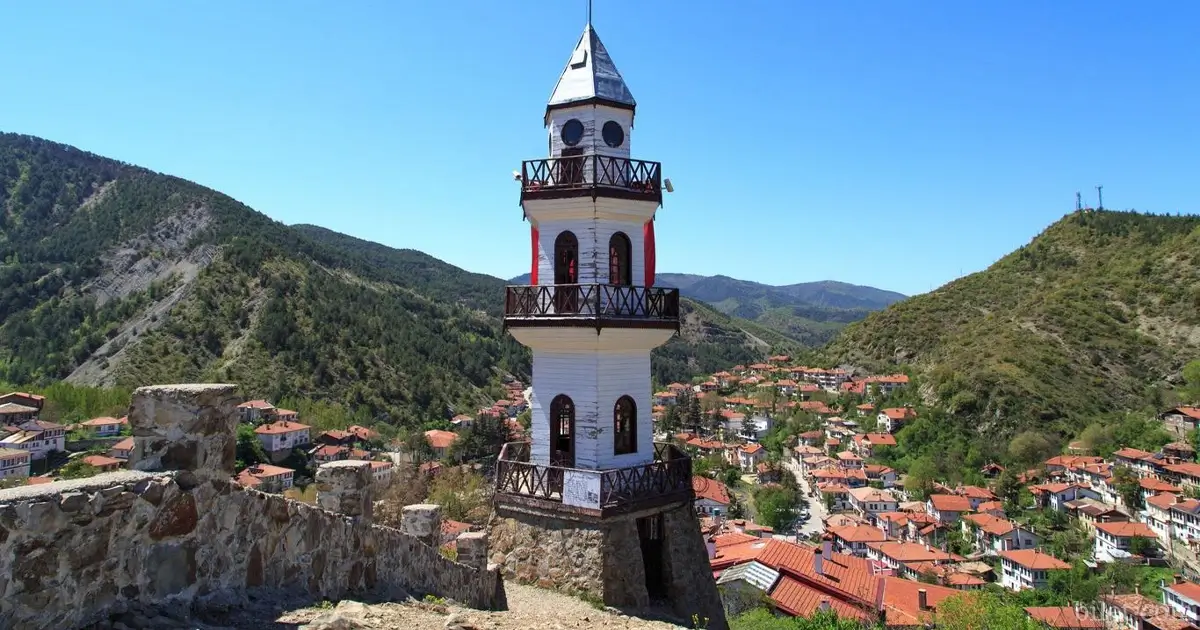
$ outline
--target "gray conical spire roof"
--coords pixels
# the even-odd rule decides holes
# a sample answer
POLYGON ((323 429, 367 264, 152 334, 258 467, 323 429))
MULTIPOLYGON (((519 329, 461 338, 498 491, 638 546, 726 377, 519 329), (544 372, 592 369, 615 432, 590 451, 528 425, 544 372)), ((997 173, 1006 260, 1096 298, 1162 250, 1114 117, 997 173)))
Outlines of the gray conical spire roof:
POLYGON ((596 100, 633 109, 636 105, 634 98, 590 22, 586 27, 548 102, 548 109, 585 101, 596 100))

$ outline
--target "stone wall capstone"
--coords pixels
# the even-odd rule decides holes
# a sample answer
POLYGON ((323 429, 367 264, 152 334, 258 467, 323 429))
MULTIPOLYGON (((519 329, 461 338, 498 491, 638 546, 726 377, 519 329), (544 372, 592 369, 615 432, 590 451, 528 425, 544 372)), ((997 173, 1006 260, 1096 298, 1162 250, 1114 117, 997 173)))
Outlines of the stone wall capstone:
POLYGON ((135 445, 129 459, 129 469, 148 471, 188 470, 203 477, 227 478, 234 474, 236 457, 237 405, 241 402, 235 394, 236 384, 176 384, 141 387, 135 390, 128 415, 135 445))
POLYGON ((441 541, 441 506, 434 504, 415 504, 406 506, 402 509, 401 524, 401 530, 435 548, 440 547, 441 541))
POLYGON ((373 512, 373 491, 374 481, 370 462, 359 460, 343 460, 324 463, 319 466, 316 476, 317 487, 316 502, 323 509, 355 518, 359 523, 371 523, 373 512))

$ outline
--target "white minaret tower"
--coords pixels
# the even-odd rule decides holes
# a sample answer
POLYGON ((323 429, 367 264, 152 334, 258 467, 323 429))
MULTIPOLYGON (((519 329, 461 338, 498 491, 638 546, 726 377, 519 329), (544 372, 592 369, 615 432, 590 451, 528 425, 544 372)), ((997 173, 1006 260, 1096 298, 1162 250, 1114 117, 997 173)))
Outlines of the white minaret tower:
POLYGON ((533 351, 532 463, 593 470, 620 468, 654 461, 651 410, 650 350, 666 342, 678 329, 678 290, 654 288, 653 217, 662 200, 660 164, 630 158, 630 142, 636 102, 592 26, 588 23, 546 106, 544 121, 549 133, 549 158, 523 162, 521 204, 533 230, 532 285, 507 289, 505 322, 515 338, 533 351))
POLYGON ((550 156, 523 162, 520 174, 521 204, 532 231, 531 284, 506 287, 504 323, 516 339, 533 350, 531 441, 506 444, 497 462, 494 501, 497 516, 490 542, 493 559, 502 555, 506 578, 527 581, 573 593, 583 592, 626 610, 646 609, 652 600, 665 601, 689 624, 693 613, 709 620, 708 629, 727 628, 692 504, 694 497, 690 458, 671 444, 653 442, 650 353, 679 330, 679 290, 654 287, 654 217, 663 200, 660 163, 631 159, 630 145, 636 102, 589 20, 552 94, 544 115, 550 156))

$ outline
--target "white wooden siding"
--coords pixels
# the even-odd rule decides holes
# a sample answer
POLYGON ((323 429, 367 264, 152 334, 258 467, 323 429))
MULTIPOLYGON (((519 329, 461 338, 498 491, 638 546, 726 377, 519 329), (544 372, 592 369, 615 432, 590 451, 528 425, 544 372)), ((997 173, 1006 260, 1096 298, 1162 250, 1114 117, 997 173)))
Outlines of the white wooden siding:
POLYGON ((632 111, 600 105, 589 104, 575 107, 551 110, 547 129, 549 141, 549 157, 555 158, 560 157, 564 148, 569 148, 561 141, 561 128, 568 120, 577 119, 583 124, 584 134, 577 148, 583 148, 585 154, 596 154, 629 158, 632 132, 632 111), (620 124, 624 132, 624 143, 619 147, 610 147, 604 142, 601 131, 604 124, 611 120, 620 124))
POLYGON ((550 461, 550 404, 559 393, 569 395, 575 406, 575 467, 586 469, 611 469, 646 463, 653 459, 653 440, 651 415, 650 360, 648 351, 634 352, 584 352, 534 351, 533 356, 533 392, 530 405, 532 442, 531 462, 547 466, 550 461), (624 395, 632 397, 637 405, 637 452, 618 456, 613 454, 613 409, 617 400, 624 395))
POLYGON ((601 431, 598 437, 598 460, 600 469, 622 468, 650 462, 653 458, 652 410, 650 370, 650 356, 648 351, 602 352, 597 354, 596 368, 597 372, 601 431), (617 400, 624 395, 630 396, 636 404, 637 420, 637 449, 634 453, 614 455, 614 423, 613 412, 617 400))
POLYGON ((531 403, 531 426, 532 436, 531 461, 540 465, 550 465, 550 406, 553 399, 561 393, 571 397, 575 407, 575 468, 597 469, 598 387, 596 354, 583 352, 535 351, 533 355, 533 391, 531 403))
POLYGON ((544 285, 554 284, 554 247, 558 236, 565 231, 573 232, 579 242, 579 284, 608 283, 608 249, 610 237, 618 231, 625 233, 631 244, 631 263, 633 285, 644 286, 645 261, 644 250, 644 223, 606 219, 582 218, 584 219, 547 221, 539 223, 539 242, 538 283, 544 285))

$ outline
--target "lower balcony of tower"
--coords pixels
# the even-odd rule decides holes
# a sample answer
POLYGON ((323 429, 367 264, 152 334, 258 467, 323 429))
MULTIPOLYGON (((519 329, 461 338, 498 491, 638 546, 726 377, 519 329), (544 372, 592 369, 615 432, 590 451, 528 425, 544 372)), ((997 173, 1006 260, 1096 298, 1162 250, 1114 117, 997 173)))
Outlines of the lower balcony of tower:
POLYGON ((504 325, 520 343, 533 348, 576 349, 581 350, 602 349, 650 349, 663 344, 680 329, 679 289, 601 284, 561 284, 557 285, 530 285, 506 287, 504 325))
POLYGON ((654 443, 654 460, 648 463, 615 469, 595 470, 537 464, 530 461, 531 450, 529 442, 514 442, 504 445, 497 463, 493 501, 498 510, 547 513, 563 517, 603 518, 639 512, 694 499, 691 460, 686 454, 670 443, 654 443))

